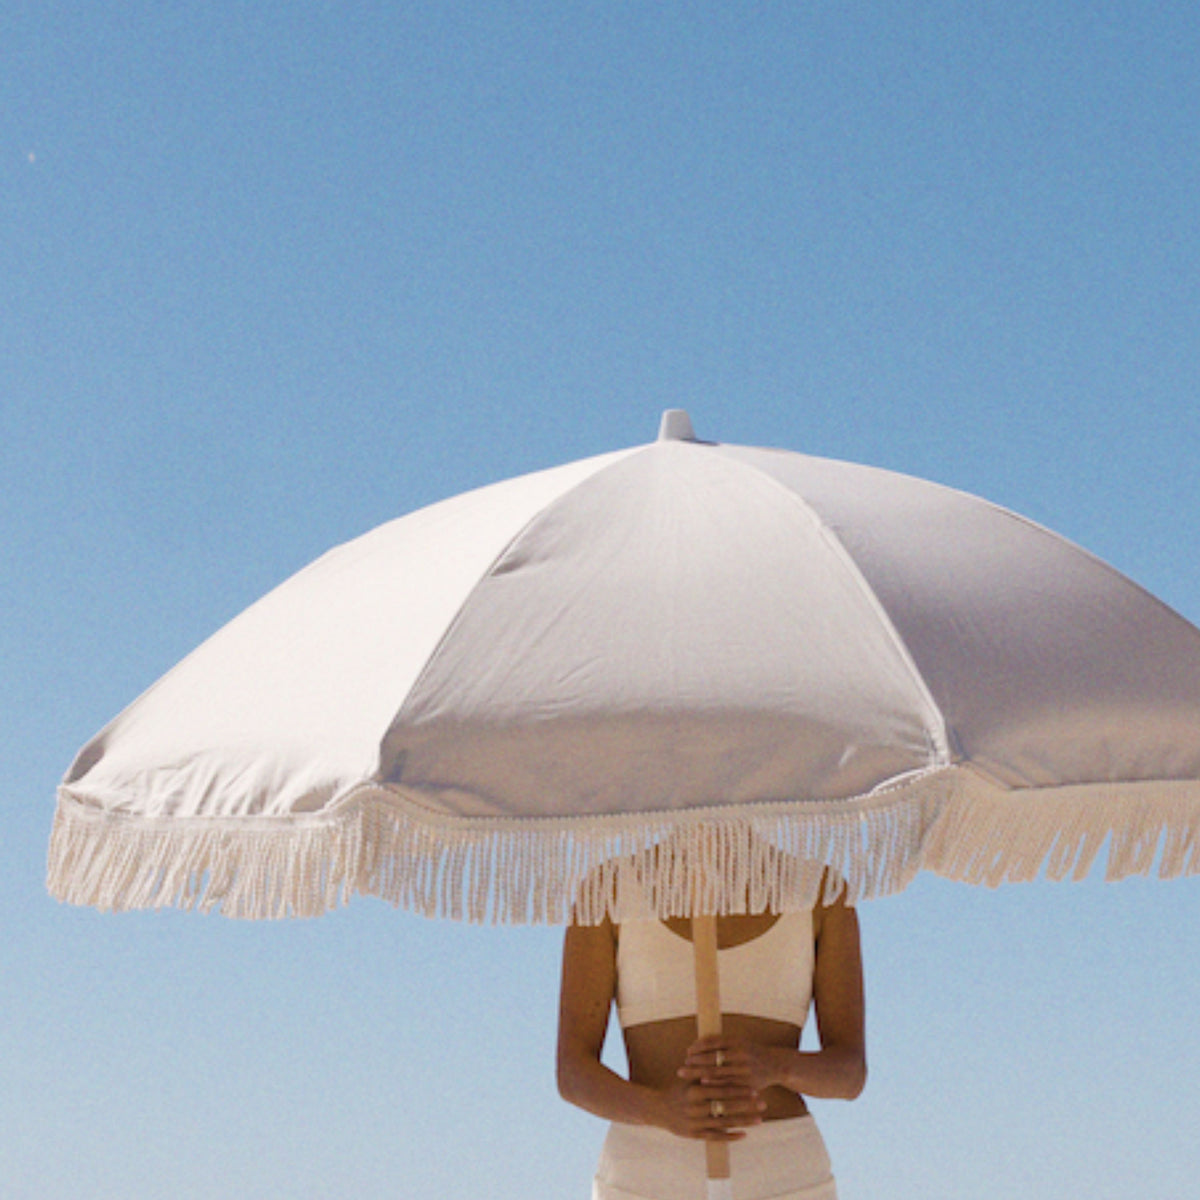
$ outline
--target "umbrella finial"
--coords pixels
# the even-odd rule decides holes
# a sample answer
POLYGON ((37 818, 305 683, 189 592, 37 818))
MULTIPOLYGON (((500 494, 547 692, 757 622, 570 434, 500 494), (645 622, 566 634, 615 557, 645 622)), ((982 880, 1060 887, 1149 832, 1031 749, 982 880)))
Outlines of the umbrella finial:
POLYGON ((658 440, 672 440, 697 441, 688 413, 682 409, 668 409, 663 412, 658 436, 658 440))

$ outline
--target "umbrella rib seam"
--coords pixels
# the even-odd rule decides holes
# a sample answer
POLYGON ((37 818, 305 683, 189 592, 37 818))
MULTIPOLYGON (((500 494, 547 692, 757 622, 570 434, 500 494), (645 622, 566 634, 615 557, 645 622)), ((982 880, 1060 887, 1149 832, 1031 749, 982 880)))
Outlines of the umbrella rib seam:
POLYGON ((806 515, 833 551, 857 590, 872 610, 903 663, 928 712, 935 719, 926 725, 924 731, 930 751, 940 766, 948 766, 953 759, 952 738, 944 715, 934 699, 905 642, 855 560, 839 536, 804 497, 781 482, 769 472, 739 458, 723 455, 726 462, 753 473, 781 492, 806 515))

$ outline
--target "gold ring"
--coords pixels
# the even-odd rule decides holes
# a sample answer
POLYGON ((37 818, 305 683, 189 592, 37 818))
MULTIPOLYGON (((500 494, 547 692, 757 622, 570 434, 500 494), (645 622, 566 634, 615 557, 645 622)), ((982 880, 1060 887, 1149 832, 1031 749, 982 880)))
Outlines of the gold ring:
POLYGON ((710 1102, 710 1113, 713 1118, 722 1118, 725 1114, 725 1104, 719 1099, 712 1099, 710 1102))

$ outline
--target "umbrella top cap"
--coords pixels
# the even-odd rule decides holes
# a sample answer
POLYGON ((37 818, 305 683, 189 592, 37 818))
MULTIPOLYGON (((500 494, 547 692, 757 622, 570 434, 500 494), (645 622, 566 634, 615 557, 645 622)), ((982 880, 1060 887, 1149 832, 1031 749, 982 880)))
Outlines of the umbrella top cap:
POLYGON ((662 441, 697 441, 689 415, 684 409, 668 409, 663 412, 657 440, 662 441))

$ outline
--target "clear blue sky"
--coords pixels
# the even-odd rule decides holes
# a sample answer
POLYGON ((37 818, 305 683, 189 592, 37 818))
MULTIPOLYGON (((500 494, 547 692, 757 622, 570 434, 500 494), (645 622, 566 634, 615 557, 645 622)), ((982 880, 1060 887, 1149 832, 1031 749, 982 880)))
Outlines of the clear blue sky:
MULTIPOLYGON (((325 549, 401 512, 479 483, 653 438, 661 408, 686 406, 703 438, 787 447, 891 467, 978 492, 1067 533, 1200 622, 1200 21, 1186 3, 531 3, 62 3, 0 4, 0 644, 3 837, 0 841, 0 1193, 15 1200, 459 1200, 586 1196, 602 1125, 558 1102, 551 1081, 559 933, 467 928, 425 921, 365 900, 321 921, 257 925, 176 913, 106 916, 53 904, 41 883, 55 784, 80 744, 172 663, 262 592, 325 549)), ((1200 880, 972 890, 925 878, 903 895, 864 906, 872 1080, 859 1102, 818 1107, 847 1200, 1180 1200, 1200 1176, 1195 1100, 1200 1069, 1200 880)))

